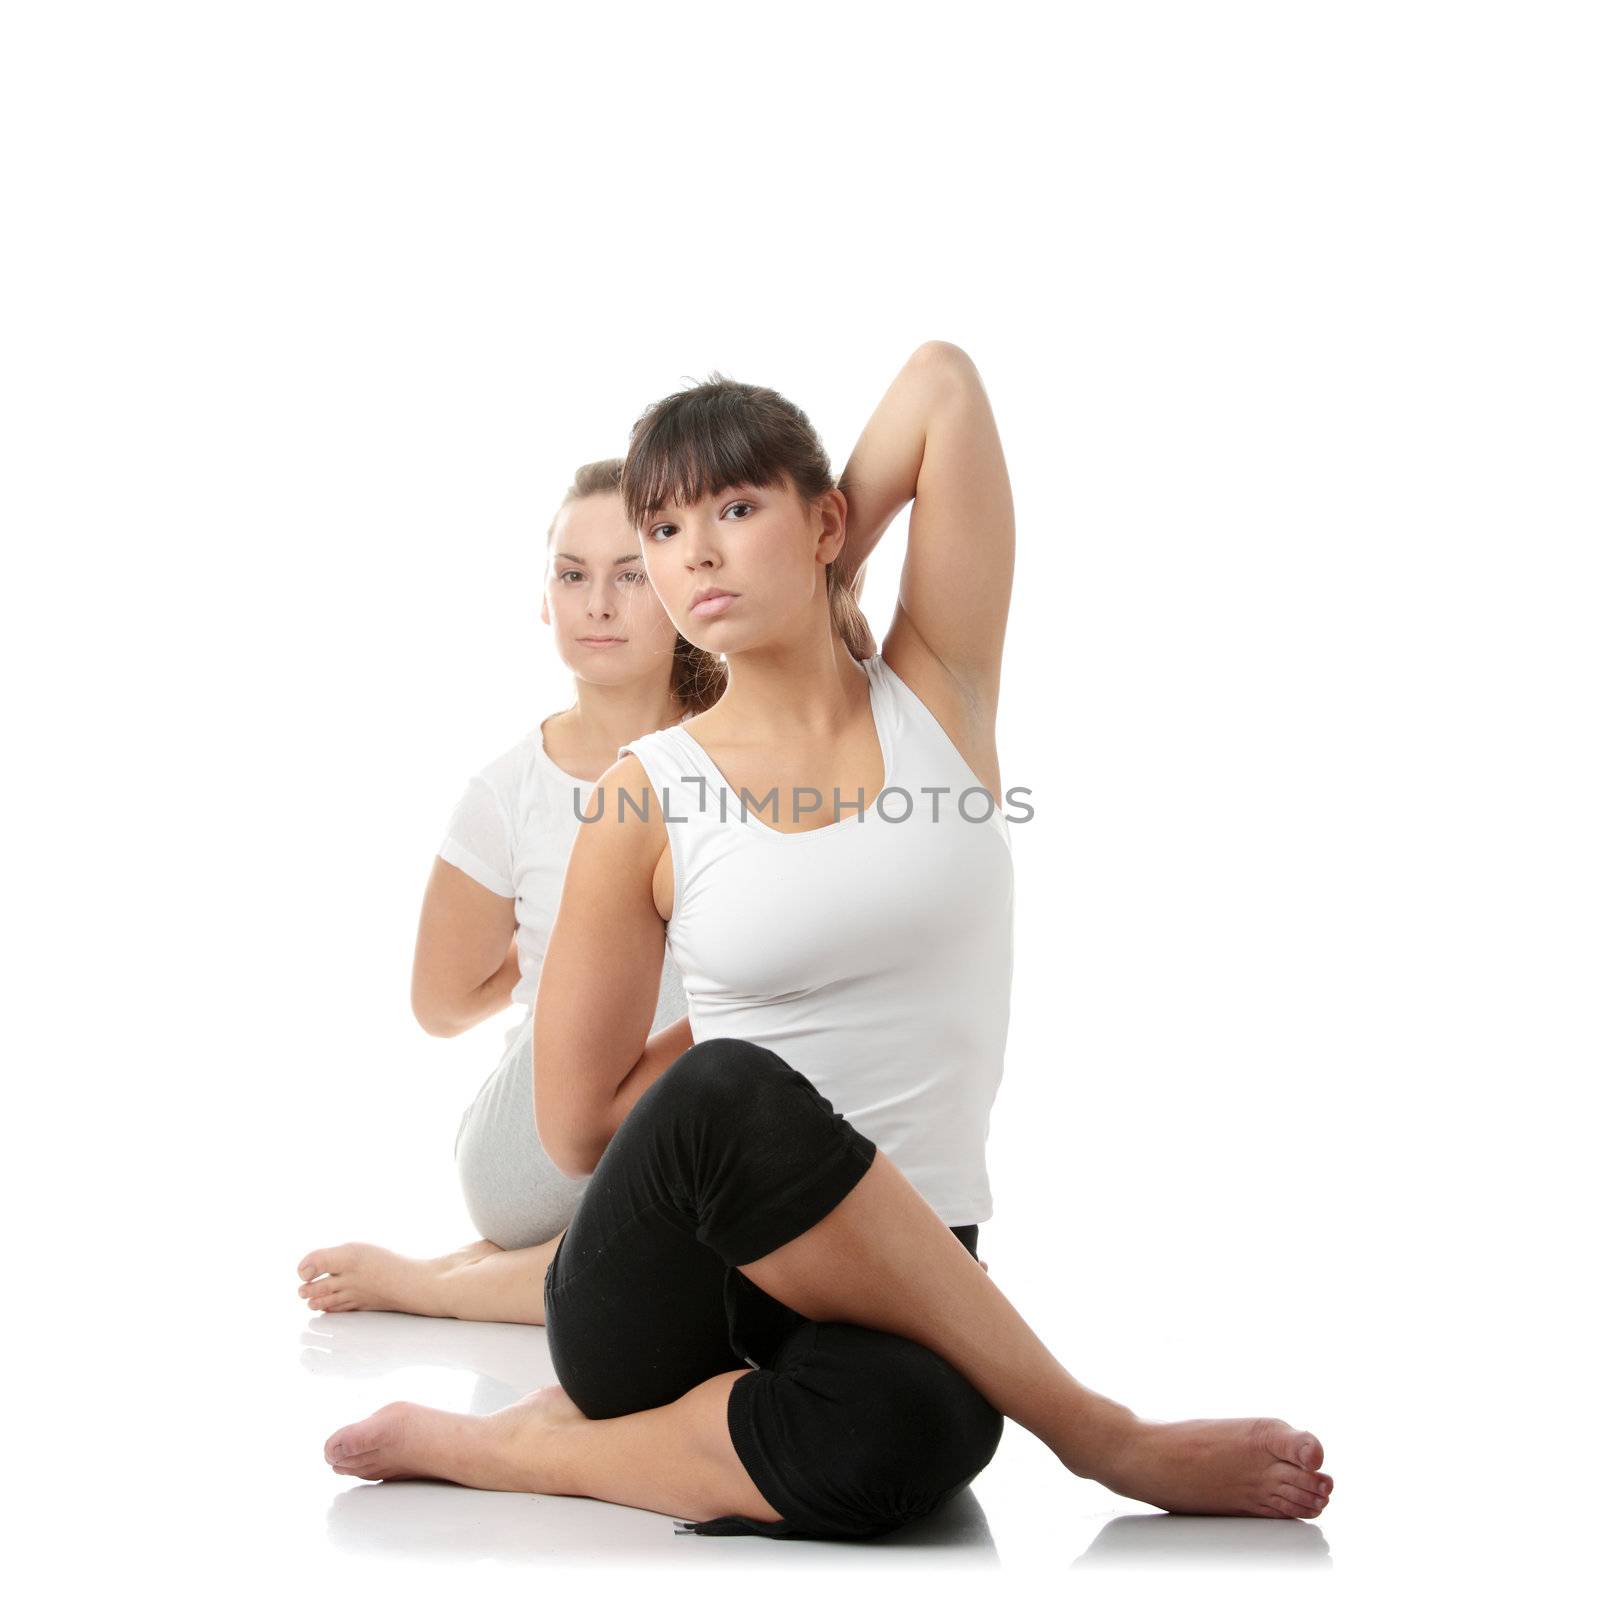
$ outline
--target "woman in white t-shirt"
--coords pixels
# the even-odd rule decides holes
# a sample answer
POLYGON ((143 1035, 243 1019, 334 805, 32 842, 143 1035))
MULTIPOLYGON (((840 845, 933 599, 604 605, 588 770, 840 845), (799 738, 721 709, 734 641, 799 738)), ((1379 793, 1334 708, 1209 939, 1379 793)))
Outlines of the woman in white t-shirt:
MULTIPOLYGON (((387 1310, 484 1320, 542 1323, 544 1272, 588 1182, 562 1174, 539 1143, 533 1111, 532 1005, 573 842, 594 784, 629 740, 710 707, 727 682, 722 662, 679 635, 646 578, 636 535, 622 509, 620 459, 582 467, 546 535, 549 555, 541 614, 575 680, 575 704, 551 716, 471 779, 452 815, 426 887, 413 969, 412 1010, 429 1034, 451 1037, 514 1004, 525 1011, 506 1036, 502 1058, 462 1117, 454 1148, 464 1197, 480 1239, 442 1258, 413 1258, 364 1242, 313 1251, 299 1264, 300 1296, 316 1311, 387 1310)), ((651 1031, 675 1056, 691 1044, 681 978, 667 952, 651 1031)))

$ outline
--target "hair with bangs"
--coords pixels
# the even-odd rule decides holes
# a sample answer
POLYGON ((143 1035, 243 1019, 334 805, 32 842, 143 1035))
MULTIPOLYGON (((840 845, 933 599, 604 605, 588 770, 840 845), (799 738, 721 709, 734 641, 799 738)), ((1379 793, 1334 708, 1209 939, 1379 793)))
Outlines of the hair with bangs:
MULTIPOLYGON (((727 673, 717 657, 695 645, 678 632, 675 637, 669 687, 685 716, 698 714, 716 703, 726 685, 727 673)), ((561 509, 572 502, 603 494, 621 494, 624 463, 619 457, 581 465, 546 533, 547 552, 561 509)))
MULTIPOLYGON (((804 502, 811 503, 836 486, 826 452, 805 413, 771 388, 738 382, 714 372, 706 381, 657 401, 635 422, 623 466, 622 492, 625 511, 636 530, 670 501, 688 505, 740 483, 769 489, 789 481, 804 502)), ((870 631, 857 601, 856 584, 839 580, 836 558, 825 570, 832 625, 857 660, 874 654, 870 631)))

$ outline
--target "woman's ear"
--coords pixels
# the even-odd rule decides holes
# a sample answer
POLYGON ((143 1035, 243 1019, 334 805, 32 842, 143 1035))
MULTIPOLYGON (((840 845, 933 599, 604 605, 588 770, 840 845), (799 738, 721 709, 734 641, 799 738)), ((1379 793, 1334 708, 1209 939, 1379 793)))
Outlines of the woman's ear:
POLYGON ((831 563, 843 549, 847 532, 848 502, 841 490, 834 488, 824 493, 816 503, 821 519, 818 552, 825 565, 831 563))
POLYGON ((547 592, 541 592, 540 621, 549 626, 550 620, 547 592))

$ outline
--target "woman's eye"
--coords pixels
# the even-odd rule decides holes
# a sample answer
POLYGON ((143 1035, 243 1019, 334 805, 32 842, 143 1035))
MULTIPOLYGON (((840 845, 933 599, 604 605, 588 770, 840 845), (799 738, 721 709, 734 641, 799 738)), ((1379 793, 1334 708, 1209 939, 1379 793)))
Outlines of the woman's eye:
POLYGON ((560 578, 563 583, 568 579, 576 578, 581 580, 583 575, 575 569, 569 569, 560 574, 560 578))
POLYGON ((621 583, 632 586, 645 581, 645 574, 637 569, 631 569, 619 575, 621 583))

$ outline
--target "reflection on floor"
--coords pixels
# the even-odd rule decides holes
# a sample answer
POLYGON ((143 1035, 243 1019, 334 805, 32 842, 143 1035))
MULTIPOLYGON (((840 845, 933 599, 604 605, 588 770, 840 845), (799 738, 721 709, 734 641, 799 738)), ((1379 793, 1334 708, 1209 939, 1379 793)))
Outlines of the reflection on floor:
POLYGON ((1073 1564, 1073 1568, 1172 1569, 1197 1570, 1248 1567, 1253 1570, 1331 1566, 1331 1552, 1321 1530, 1310 1521, 1233 1517, 1173 1516, 1155 1510, 1146 1514, 1117 1517, 1106 1523, 1087 1550, 1073 1564))

